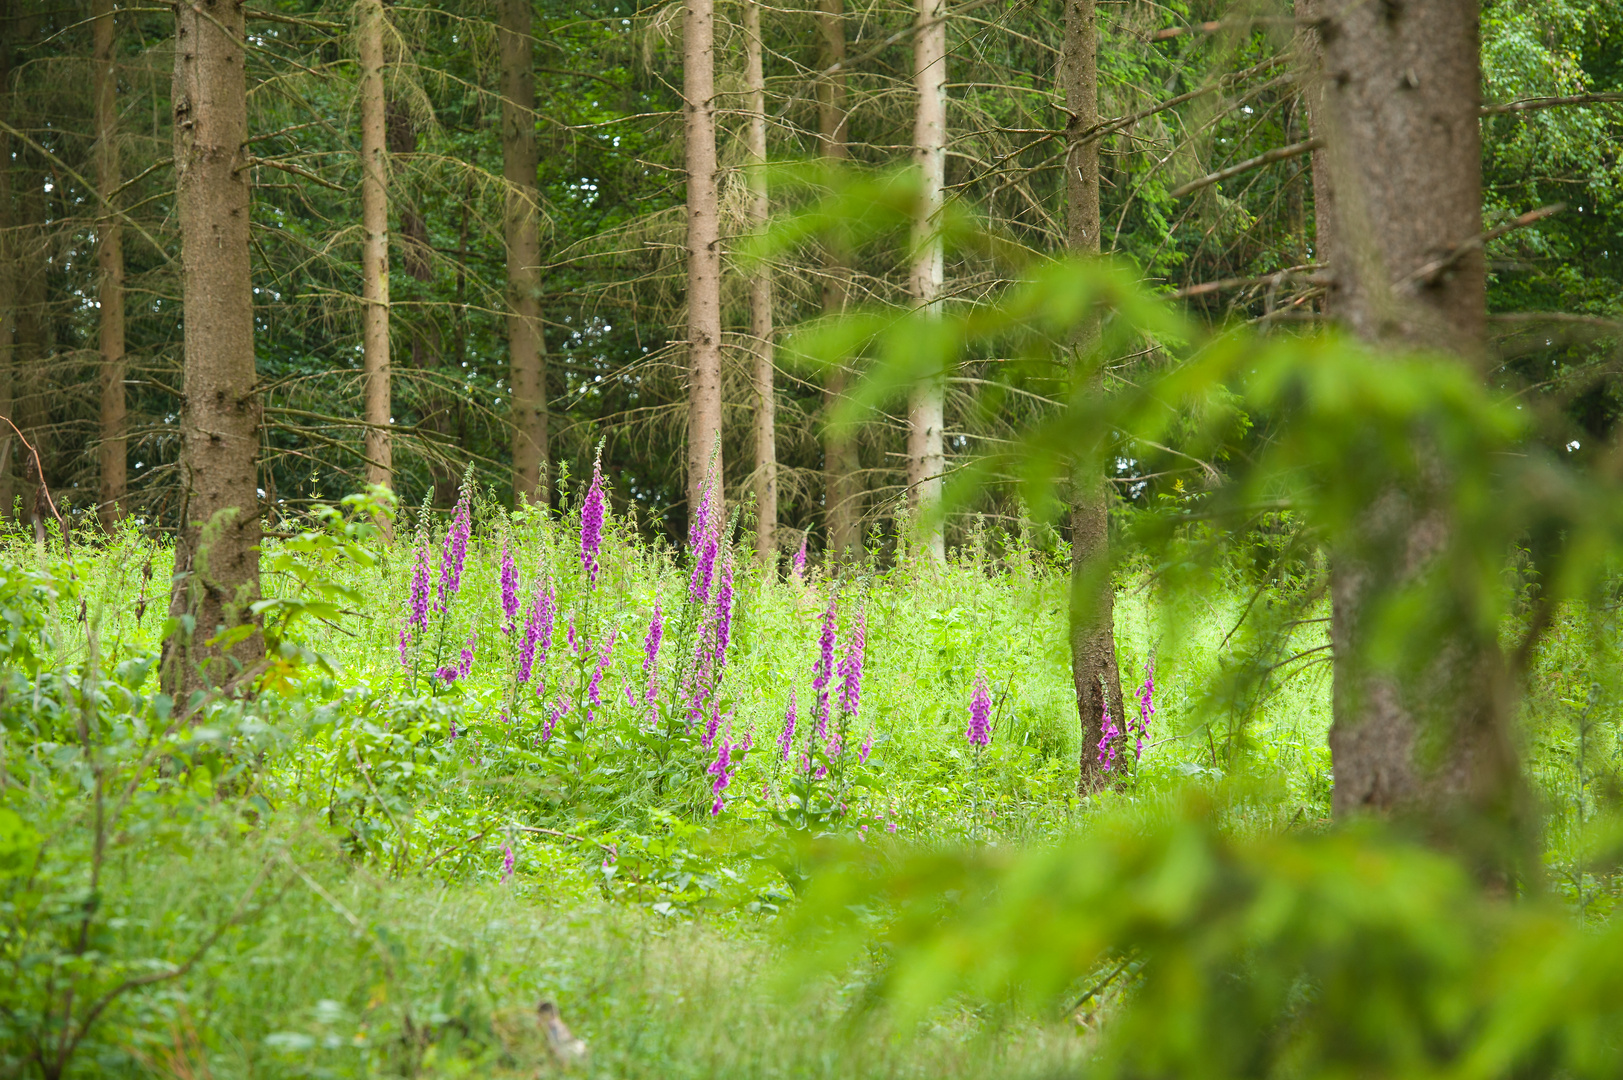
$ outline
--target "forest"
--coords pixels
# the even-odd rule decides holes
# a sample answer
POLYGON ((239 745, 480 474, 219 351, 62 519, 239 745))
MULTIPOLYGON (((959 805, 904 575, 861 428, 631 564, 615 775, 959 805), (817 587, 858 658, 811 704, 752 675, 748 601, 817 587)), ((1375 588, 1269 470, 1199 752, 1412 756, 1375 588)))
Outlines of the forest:
POLYGON ((1601 1078, 1623 1074, 1623 2, 1565 0, 0 0, 0 1077, 1212 1078, 1601 1078))

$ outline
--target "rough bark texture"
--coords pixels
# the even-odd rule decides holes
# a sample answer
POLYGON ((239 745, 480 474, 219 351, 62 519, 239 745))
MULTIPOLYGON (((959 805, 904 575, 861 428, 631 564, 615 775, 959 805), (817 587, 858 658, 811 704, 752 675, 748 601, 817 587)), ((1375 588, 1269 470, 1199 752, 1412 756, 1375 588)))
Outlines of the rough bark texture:
POLYGON ((198 0, 178 6, 173 95, 177 210, 180 224, 184 330, 180 459, 181 519, 177 534, 170 614, 195 618, 195 629, 167 642, 164 668, 165 686, 182 692, 230 678, 237 664, 250 665, 264 653, 257 629, 232 644, 207 644, 224 630, 251 622, 247 606, 259 598, 260 513, 256 488, 261 414, 256 385, 249 238, 249 173, 245 161, 247 136, 244 14, 242 0, 198 0))
MULTIPOLYGON (((363 250, 362 265, 363 371, 366 471, 367 483, 392 486, 392 378, 390 348, 387 122, 384 83, 384 48, 385 16, 381 0, 363 0, 356 9, 360 79, 363 250)), ((387 530, 387 521, 378 523, 387 530)))
MULTIPOLYGON (((1070 516, 1072 531, 1072 576, 1069 609, 1069 643, 1081 734, 1078 791, 1087 793, 1099 790, 1107 779, 1097 758, 1105 709, 1123 726, 1123 699, 1113 633, 1113 590, 1109 572, 1107 495, 1102 475, 1079 476, 1070 516)), ((1095 0, 1067 0, 1062 77, 1071 134, 1066 173, 1068 247, 1074 255, 1099 255, 1101 247, 1099 139, 1075 137, 1098 123, 1097 48, 1097 18, 1095 0)), ((1087 357, 1097 343, 1100 331, 1096 317, 1090 315, 1076 329, 1073 342, 1080 356, 1087 357)), ((1090 385, 1095 393, 1103 394, 1102 368, 1095 366, 1090 385)))
MULTIPOLYGON (((1318 7, 1317 28, 1324 77, 1310 82, 1310 117, 1330 143, 1324 161, 1315 168, 1320 261, 1329 260, 1335 282, 1326 309, 1361 338, 1397 348, 1427 347, 1456 352, 1467 364, 1478 361, 1485 332, 1485 259, 1477 247, 1436 281, 1416 282, 1413 272, 1481 233, 1478 10, 1471 0, 1390 3, 1318 7)), ((1510 812, 1518 791, 1508 712, 1514 694, 1494 635, 1473 635, 1468 616, 1417 670, 1402 675, 1369 664, 1365 626, 1372 600, 1430 567, 1452 526, 1424 493, 1390 490, 1377 496, 1332 559, 1333 725, 1329 736, 1335 775, 1333 810, 1471 807, 1498 816, 1510 812)), ((1424 474, 1426 449, 1416 446, 1424 474)))
POLYGON ((536 123, 531 0, 502 0, 500 38, 503 166, 506 189, 504 224, 507 259, 507 325, 509 346, 513 432, 513 488, 515 505, 522 499, 545 505, 548 501, 548 422, 540 270, 541 256, 537 177, 536 123))
MULTIPOLYGON (((749 281, 749 305, 754 365, 755 411, 755 464, 753 482, 757 516, 756 548, 758 561, 769 570, 775 566, 777 557, 778 471, 775 435, 775 385, 773 283, 770 267, 763 261, 749 281)), ((757 230, 767 227, 770 211, 765 168, 767 157, 766 124, 760 6, 757 0, 744 0, 744 26, 748 122, 747 149, 751 163, 758 167, 750 173, 750 219, 757 230)))
POLYGON ((711 502, 717 506, 723 489, 721 353, 721 249, 719 228, 718 173, 715 133, 714 46, 714 0, 686 0, 684 11, 684 61, 683 90, 686 146, 687 202, 689 390, 687 470, 689 506, 698 508, 703 484, 712 471, 718 485, 711 502))
MULTIPOLYGON (((829 431, 825 437, 825 509, 830 558, 836 561, 854 560, 862 556, 862 489, 857 443, 852 431, 829 431)), ((821 154, 826 160, 838 166, 848 159, 847 79, 843 70, 817 81, 821 154)), ((850 289, 850 270, 847 254, 832 236, 827 245, 822 293, 823 312, 837 315, 845 310, 850 289)), ((843 0, 820 0, 819 26, 822 38, 821 69, 845 62, 846 48, 843 0)), ((843 366, 829 373, 825 386, 825 410, 830 410, 846 394, 851 373, 843 366)))
MULTIPOLYGON (((947 66, 946 0, 918 0, 917 30, 914 36, 914 73, 917 98, 914 133, 914 158, 921 176, 921 193, 912 230, 913 258, 908 282, 912 305, 938 319, 944 274, 942 242, 938 231, 945 179, 947 66)), ((911 392, 909 407, 907 473, 909 503, 912 508, 921 551, 937 563, 945 562, 944 523, 940 516, 945 459, 943 439, 945 382, 936 376, 920 382, 911 392)))
MULTIPOLYGON (((121 220, 108 212, 100 221, 97 253, 99 274, 100 424, 98 514, 103 528, 111 531, 120 516, 127 488, 127 437, 126 433, 124 265, 121 220)), ((97 184, 104 196, 109 198, 121 183, 117 138, 116 70, 114 58, 115 28, 112 0, 93 0, 91 13, 93 44, 93 93, 95 109, 97 184)))

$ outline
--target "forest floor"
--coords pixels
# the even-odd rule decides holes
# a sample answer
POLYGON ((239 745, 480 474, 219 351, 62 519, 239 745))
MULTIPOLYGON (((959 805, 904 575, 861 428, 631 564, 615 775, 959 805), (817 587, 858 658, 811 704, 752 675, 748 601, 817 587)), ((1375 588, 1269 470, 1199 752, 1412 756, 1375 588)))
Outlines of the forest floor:
MULTIPOLYGON (((1145 567, 1118 577, 1117 638, 1130 721, 1143 723, 1141 752, 1128 728, 1107 791, 1081 800, 1074 791, 1080 747, 1065 648, 1063 560, 1001 537, 981 538, 941 568, 864 569, 833 585, 819 573, 763 576, 736 556, 725 668, 714 679, 711 740, 678 705, 693 653, 715 646, 689 595, 692 566, 611 528, 595 585, 583 571, 574 534, 557 523, 493 517, 472 538, 457 594, 403 650, 417 556, 345 538, 343 524, 267 551, 266 593, 291 602, 270 612, 281 657, 252 701, 208 700, 187 725, 156 684, 169 553, 131 532, 65 561, 20 540, 9 547, 0 602, 14 628, 5 718, 8 785, 0 811, 0 883, 12 890, 11 957, 47 957, 81 981, 80 1003, 143 973, 185 971, 122 991, 82 1034, 76 1074, 194 1076, 532 1075, 552 1061, 533 1010, 548 999, 591 1048, 584 1075, 639 1077, 1044 1075, 1088 1052, 1091 1031, 1064 1007, 1037 1013, 964 1003, 935 1009, 903 1038, 866 1009, 861 970, 842 978, 799 962, 779 930, 806 885, 805 846, 833 836, 887 850, 1038 846, 1085 830, 1096 815, 1163 817, 1191 786, 1223 792, 1222 828, 1247 835, 1316 829, 1329 817, 1328 676, 1320 602, 1236 569, 1173 599, 1145 567), (832 694, 858 639, 861 701, 833 707, 828 735, 815 731, 820 634, 833 638, 832 694), (1275 630, 1270 649, 1290 659, 1255 678, 1242 613, 1294 604, 1310 614, 1275 630), (551 587, 555 614, 549 656, 518 682, 520 638, 527 605, 551 587), (993 698, 992 744, 979 751, 964 736, 977 681, 993 698), (87 657, 98 656, 104 681, 94 717, 82 722, 87 657), (471 637, 473 663, 459 679, 430 681, 423 672, 455 663, 471 637), (94 917, 74 906, 90 864, 100 868, 94 917), (666 620, 663 653, 647 665, 647 628, 657 608, 666 620), (780 750, 791 689, 800 710, 787 753, 780 750), (19 853, 38 849, 35 875, 18 877, 19 853), (1153 660, 1152 713, 1138 704, 1153 660), (34 675, 17 641, 35 639, 34 675)), ((1571 724, 1560 686, 1584 680, 1583 627, 1559 626, 1543 660, 1532 766, 1553 813, 1548 858, 1559 886, 1571 724)), ((0 992, 0 1046, 9 1070, 26 1062, 67 985, 35 974, 0 992)))

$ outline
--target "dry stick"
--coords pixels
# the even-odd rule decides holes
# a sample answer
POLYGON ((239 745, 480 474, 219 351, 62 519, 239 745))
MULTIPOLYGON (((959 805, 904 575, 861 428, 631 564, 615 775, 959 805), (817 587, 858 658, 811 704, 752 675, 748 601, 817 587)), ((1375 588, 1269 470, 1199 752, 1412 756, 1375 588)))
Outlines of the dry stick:
POLYGON ((519 831, 550 835, 568 839, 581 843, 595 845, 608 852, 617 853, 614 846, 566 832, 539 827, 519 825, 514 827, 519 831))
POLYGON ((1434 284, 1439 277, 1458 262, 1462 257, 1511 232, 1528 226, 1562 211, 1566 208, 1566 203, 1557 203, 1527 212, 1507 223, 1485 232, 1458 245, 1442 257, 1425 264, 1395 284, 1399 290, 1434 284))
POLYGON ((1231 178, 1270 164, 1309 153, 1325 145, 1323 138, 1312 138, 1307 140, 1272 150, 1181 185, 1168 194, 1173 198, 1179 198, 1231 178))
POLYGON ((1303 264, 1286 268, 1264 275, 1247 278, 1229 278, 1200 283, 1180 289, 1171 294, 1174 298, 1183 299, 1191 298, 1227 289, 1251 287, 1272 282, 1281 276, 1300 272, 1326 269, 1318 264, 1303 264))
POLYGON ((68 533, 64 522, 54 503, 44 478, 40 458, 37 451, 8 416, 0 415, 0 420, 4 420, 11 428, 18 438, 29 451, 33 459, 40 488, 44 491, 48 505, 59 526, 66 549, 68 545, 68 533))
POLYGON ((293 165, 270 159, 250 156, 245 158, 243 168, 249 168, 257 166, 264 166, 280 170, 311 181, 323 187, 343 193, 349 190, 324 178, 293 165))
POLYGON ((1614 103, 1623 102, 1623 93, 1613 92, 1598 92, 1564 96, 1540 97, 1524 99, 1507 103, 1483 106, 1479 112, 1483 117, 1561 106, 1594 103, 1614 103))

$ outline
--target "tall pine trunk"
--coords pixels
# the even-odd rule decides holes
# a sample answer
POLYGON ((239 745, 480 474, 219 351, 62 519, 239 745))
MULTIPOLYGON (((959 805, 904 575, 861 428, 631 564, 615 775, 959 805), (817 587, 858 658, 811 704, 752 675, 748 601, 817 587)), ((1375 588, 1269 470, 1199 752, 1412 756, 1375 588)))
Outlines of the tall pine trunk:
POLYGON ((684 62, 683 89, 686 145, 687 201, 689 392, 687 463, 690 514, 698 509, 705 477, 713 470, 717 489, 712 495, 712 506, 718 505, 723 490, 722 431, 720 249, 715 122, 714 61, 714 0, 686 0, 684 11, 684 62))
POLYGON ((248 608, 259 596, 260 509, 256 488, 262 414, 256 385, 251 278, 244 13, 242 0, 198 0, 178 5, 172 98, 177 211, 180 225, 184 330, 180 457, 181 509, 176 539, 171 615, 193 624, 167 643, 163 678, 173 693, 219 683, 263 656, 264 646, 248 608))
MULTIPOLYGON (((853 560, 862 554, 862 487, 859 472, 858 448, 851 430, 830 430, 825 434, 825 510, 830 556, 835 561, 853 560)), ((825 69, 841 64, 840 69, 818 81, 819 129, 822 156, 833 165, 843 164, 849 157, 848 138, 847 80, 843 65, 847 54, 842 0, 820 0, 819 23, 823 44, 820 66, 825 69)), ((850 271, 847 254, 836 237, 830 237, 827 244, 821 300, 825 314, 843 314, 848 300, 850 271)), ((832 411, 848 391, 850 371, 843 365, 830 371, 825 386, 825 412, 832 411)))
MULTIPOLYGON (((1455 353, 1467 365, 1480 365, 1486 333, 1485 259, 1481 246, 1456 251, 1481 234, 1479 15, 1474 1, 1325 7, 1317 21, 1324 76, 1317 83, 1318 123, 1327 140, 1325 190, 1319 192, 1320 258, 1329 257, 1333 281, 1328 312, 1363 340, 1398 351, 1419 348, 1455 353), (1416 285, 1410 277, 1422 267, 1450 251, 1457 254, 1448 273, 1416 285)), ((1332 805, 1341 816, 1362 809, 1426 809, 1453 818, 1461 809, 1477 824, 1520 828, 1520 785, 1510 724, 1515 692, 1495 632, 1482 629, 1464 594, 1454 627, 1417 671, 1397 671, 1372 659, 1368 625, 1379 598, 1428 571, 1454 527, 1435 500, 1393 487, 1375 496, 1354 530, 1332 554, 1333 721, 1329 739, 1335 776, 1332 805)), ((1428 471, 1426 446, 1413 448, 1422 473, 1428 471)), ((1492 831, 1461 839, 1473 845, 1490 836, 1511 837, 1492 831)), ((1507 850, 1482 853, 1502 867, 1507 850)))
MULTIPOLYGON (((770 267, 764 262, 758 266, 749 283, 749 307, 754 365, 755 413, 755 466, 753 480, 757 514, 756 546, 759 563, 771 570, 777 559, 778 471, 775 434, 776 417, 774 343, 773 282, 770 267)), ((763 53, 759 0, 744 0, 744 26, 748 123, 747 148, 753 168, 750 173, 750 223, 759 231, 767 227, 770 211, 766 171, 767 147, 763 53)))
MULTIPOLYGON (((912 230, 913 253, 909 279, 910 297, 914 307, 938 319, 941 313, 940 297, 944 279, 943 248, 939 230, 945 183, 947 42, 945 17, 946 0, 918 0, 917 28, 914 38, 914 75, 917 98, 914 133, 914 157, 920 173, 921 191, 912 230)), ((921 552, 939 564, 945 561, 944 522, 941 518, 942 478, 945 468, 943 435, 945 383, 941 376, 924 379, 912 390, 909 405, 907 460, 908 495, 921 552)))
MULTIPOLYGON (((392 485, 392 377, 390 355, 389 245, 387 179, 387 125, 384 83, 384 48, 385 16, 381 0, 363 0, 356 9, 360 67, 360 96, 363 248, 362 259, 364 420, 366 425, 363 443, 367 459, 366 472, 368 484, 392 485)), ((387 520, 378 522, 387 529, 387 520)))
MULTIPOLYGON (((100 224, 97 253, 99 277, 98 284, 100 371, 100 414, 98 514, 103 528, 111 532, 121 514, 127 488, 127 437, 126 433, 124 264, 121 220, 107 208, 100 224)), ((93 93, 95 109, 97 184, 104 197, 111 199, 120 182, 117 130, 115 27, 112 0, 93 0, 91 13, 93 42, 93 93)))
POLYGON ((503 174, 506 187, 504 225, 506 252, 507 312, 512 418, 513 493, 516 506, 522 500, 547 504, 548 410, 546 397, 545 352, 541 306, 539 193, 537 184, 536 107, 533 59, 532 0, 502 0, 500 36, 503 174))
MULTIPOLYGON (((1087 455, 1088 472, 1078 475, 1071 514, 1072 556, 1069 630, 1072 670, 1081 734, 1078 790, 1084 793, 1097 791, 1107 779, 1097 758, 1106 708, 1122 727, 1123 701, 1113 633, 1113 592, 1109 569, 1107 498, 1104 477, 1096 471, 1098 455, 1087 455)), ((1099 139, 1091 130, 1098 122, 1097 19, 1095 0, 1067 0, 1062 75, 1070 135, 1066 168, 1067 244, 1073 254, 1098 255, 1101 250, 1099 139)), ((1103 394, 1102 368, 1092 354, 1101 333, 1096 316, 1089 315, 1076 329, 1073 341, 1080 363, 1093 364, 1089 386, 1094 394, 1103 394)), ((1103 432, 1081 433, 1087 439, 1102 440, 1103 432)))

